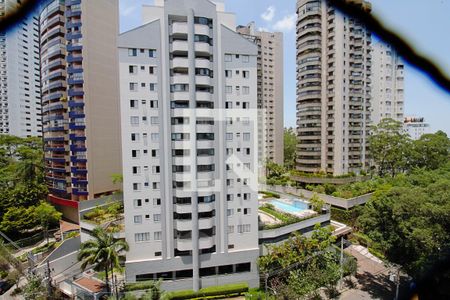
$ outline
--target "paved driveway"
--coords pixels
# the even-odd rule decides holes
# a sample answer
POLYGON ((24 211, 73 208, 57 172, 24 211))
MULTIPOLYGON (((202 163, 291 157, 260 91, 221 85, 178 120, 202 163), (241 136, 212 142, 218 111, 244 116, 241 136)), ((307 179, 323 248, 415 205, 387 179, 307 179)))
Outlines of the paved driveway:
MULTIPOLYGON (((356 245, 352 245, 345 250, 345 251, 355 257, 358 263, 358 272, 356 278, 353 279, 354 287, 348 289, 341 293, 339 299, 346 300, 373 299, 395 299, 395 284, 389 280, 389 274, 395 270, 389 268, 380 260, 369 253, 366 248, 356 245)), ((407 285, 403 279, 399 294, 401 300, 403 295, 406 295, 407 291, 405 287, 407 285)))

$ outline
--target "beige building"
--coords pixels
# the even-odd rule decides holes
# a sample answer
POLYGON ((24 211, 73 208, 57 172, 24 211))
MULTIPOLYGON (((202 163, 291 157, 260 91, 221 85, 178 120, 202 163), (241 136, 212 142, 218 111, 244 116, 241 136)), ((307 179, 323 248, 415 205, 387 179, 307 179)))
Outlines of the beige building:
MULTIPOLYGON (((315 0, 297 0, 297 127, 298 135, 297 158, 297 170, 314 173, 322 171, 330 174, 339 175, 351 172, 358 172, 367 166, 366 141, 370 120, 371 35, 362 25, 353 19, 345 17, 324 2, 315 0)), ((366 6, 370 9, 370 4, 359 0, 360 4, 366 6)))
POLYGON ((392 48, 391 46, 380 43, 374 44, 372 53, 373 57, 373 65, 372 76, 373 80, 372 89, 372 95, 373 99, 372 104, 372 110, 371 119, 374 124, 378 124, 383 118, 391 118, 402 123, 404 119, 404 65, 400 58, 392 48))
POLYGON ((65 217, 77 221, 78 217, 78 201, 91 199, 118 189, 111 181, 111 174, 121 173, 121 153, 117 51, 118 21, 118 0, 74 1, 52 0, 43 3, 40 15, 40 34, 43 119, 46 177, 50 193, 49 199, 63 211, 65 217))
POLYGON ((280 32, 264 32, 255 30, 255 23, 253 22, 245 26, 238 26, 236 31, 258 46, 258 97, 259 121, 258 125, 259 129, 258 136, 258 158, 260 162, 260 166, 263 166, 265 161, 269 160, 279 164, 284 164, 284 143, 283 134, 284 130, 283 111, 284 96, 283 85, 284 64, 283 57, 283 34, 280 32))

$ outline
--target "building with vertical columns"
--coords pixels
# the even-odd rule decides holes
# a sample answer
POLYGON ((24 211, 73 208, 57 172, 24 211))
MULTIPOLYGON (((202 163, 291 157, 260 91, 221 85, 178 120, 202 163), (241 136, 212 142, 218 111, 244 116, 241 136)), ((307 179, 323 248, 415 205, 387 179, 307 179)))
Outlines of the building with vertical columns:
POLYGON ((259 279, 256 262, 259 254, 258 241, 257 159, 257 46, 235 32, 234 15, 224 11, 224 4, 205 0, 157 0, 154 6, 143 6, 144 25, 119 35, 120 89, 122 125, 123 183, 126 239, 130 246, 126 256, 126 281, 131 282, 162 278, 164 289, 197 289, 208 286, 247 281, 252 286, 258 286, 259 279))
POLYGON ((246 26, 241 25, 236 28, 237 32, 258 46, 258 109, 259 119, 258 126, 259 130, 258 135, 258 158, 260 166, 264 166, 267 160, 272 161, 280 165, 284 165, 284 124, 283 115, 284 91, 283 80, 284 76, 283 45, 283 33, 279 32, 271 32, 257 31, 255 28, 255 23, 251 22, 246 26))
MULTIPOLYGON (((298 134, 297 157, 297 170, 312 173, 320 171, 335 175, 340 175, 352 172, 356 173, 367 167, 367 138, 370 122, 370 113, 371 93, 370 86, 371 64, 371 34, 365 30, 364 26, 353 19, 344 16, 327 5, 325 1, 315 0, 297 0, 297 130, 298 134)), ((355 1, 367 9, 371 8, 370 3, 361 0, 355 1)))
POLYGON ((117 49, 118 23, 118 0, 53 0, 43 3, 40 15, 40 33, 43 121, 46 178, 50 192, 49 199, 64 213, 64 217, 78 222, 78 202, 113 192, 120 188, 112 183, 111 176, 116 173, 121 173, 121 153, 117 49))
MULTIPOLYGON (((42 114, 41 107, 39 57, 39 24, 38 15, 33 13, 23 20, 7 30, 0 32, 0 134, 8 134, 22 137, 37 136, 42 136, 42 114)), ((17 0, 6 0, 0 2, 0 16, 5 15, 12 10, 16 9, 19 4, 17 0)))
POLYGON ((372 86, 372 109, 371 120, 373 124, 377 124, 384 118, 391 118, 399 122, 403 122, 404 118, 404 65, 400 58, 392 48, 391 46, 379 42, 373 45, 372 50, 373 63, 372 76, 373 81, 372 86))

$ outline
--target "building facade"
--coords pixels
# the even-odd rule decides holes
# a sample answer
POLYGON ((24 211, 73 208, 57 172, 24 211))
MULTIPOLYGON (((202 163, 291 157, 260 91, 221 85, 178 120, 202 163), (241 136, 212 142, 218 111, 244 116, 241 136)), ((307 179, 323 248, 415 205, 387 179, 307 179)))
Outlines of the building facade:
MULTIPOLYGON (((323 171, 330 174, 340 175, 352 172, 357 173, 368 165, 366 146, 368 130, 370 123, 370 104, 371 100, 370 89, 371 61, 371 34, 359 23, 355 20, 344 16, 327 5, 325 1, 315 0, 297 0, 297 130, 298 134, 297 157, 297 170, 312 173, 323 171)), ((369 10, 371 5, 364 1, 355 1, 369 10)))
MULTIPOLYGON (((41 107, 39 59, 39 22, 37 14, 32 14, 22 21, 8 30, 0 32, 0 134, 8 134, 22 137, 37 136, 42 136, 42 114, 41 107)), ((4 15, 9 11, 14 9, 19 5, 17 1, 6 0, 0 3, 0 15, 4 15)))
POLYGON ((284 125, 283 114, 284 93, 283 80, 284 76, 283 45, 283 34, 280 32, 265 32, 256 30, 254 21, 246 26, 238 26, 236 30, 243 36, 254 43, 258 46, 258 112, 258 158, 260 166, 264 166, 265 162, 269 160, 281 165, 284 165, 284 125))
POLYGON ((126 281, 131 282, 161 278, 165 289, 198 289, 206 286, 237 282, 247 282, 252 286, 258 286, 257 260, 259 253, 258 245, 257 154, 257 47, 235 32, 234 14, 224 12, 224 5, 207 0, 186 0, 182 6, 177 0, 156 0, 154 6, 143 6, 144 25, 119 35, 119 49, 124 183, 125 235, 130 248, 126 255, 126 281))
POLYGON ((117 52, 118 18, 118 0, 112 0, 51 0, 43 5, 40 15, 40 33, 43 121, 46 178, 50 192, 49 199, 63 212, 65 217, 77 222, 78 216, 78 202, 111 192, 120 188, 112 183, 111 176, 116 173, 121 173, 121 150, 117 52))
POLYGON ((373 44, 372 59, 373 59, 372 78, 372 108, 371 121, 376 125, 384 118, 391 118, 399 122, 403 122, 404 118, 404 65, 400 58, 392 48, 391 46, 380 43, 373 44))
POLYGON ((405 117, 404 119, 403 126, 404 132, 408 134, 413 140, 419 140, 422 135, 427 134, 431 132, 429 127, 430 127, 428 123, 426 123, 423 117, 405 117))

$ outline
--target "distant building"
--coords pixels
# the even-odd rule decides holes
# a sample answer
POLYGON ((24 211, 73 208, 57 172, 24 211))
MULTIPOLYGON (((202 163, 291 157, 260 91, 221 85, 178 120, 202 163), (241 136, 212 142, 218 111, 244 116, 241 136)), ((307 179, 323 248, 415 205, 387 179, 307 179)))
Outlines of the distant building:
POLYGON ((272 32, 256 31, 254 21, 246 26, 238 26, 236 30, 243 36, 258 46, 258 119, 258 159, 262 167, 267 160, 272 161, 278 164, 284 164, 284 129, 283 112, 284 94, 283 79, 284 75, 283 46, 283 33, 279 32, 272 32))
POLYGON ((404 120, 403 127, 405 132, 408 133, 413 140, 418 140, 424 134, 430 133, 430 131, 429 124, 425 122, 424 118, 422 117, 405 117, 404 120))
MULTIPOLYGON (((370 87, 371 69, 371 33, 366 30, 363 24, 352 18, 346 17, 332 7, 328 6, 326 1, 310 0, 297 0, 297 133, 298 137, 296 170, 312 173, 320 171, 339 176, 351 172, 357 173, 368 166, 367 151, 367 139, 370 123, 371 91, 370 87)), ((370 3, 361 0, 352 2, 371 10, 370 3)))
MULTIPOLYGON (((0 32, 0 134, 9 134, 22 137, 35 136, 42 136, 42 114, 41 107, 39 57, 39 18, 37 14, 32 14, 8 30, 0 32)), ((0 15, 5 15, 7 11, 13 10, 19 5, 20 1, 5 0, 0 2, 0 15)))
POLYGON ((382 43, 377 43, 373 45, 372 58, 372 110, 371 119, 375 126, 377 124, 384 118, 391 118, 402 123, 404 119, 404 65, 400 58, 392 48, 390 45, 386 45, 382 43))
POLYGON ((180 0, 155 0, 155 6, 143 6, 143 25, 121 34, 119 38, 120 85, 122 138, 125 235, 130 248, 126 255, 126 282, 163 279, 163 289, 193 289, 229 283, 246 282, 253 287, 258 286, 259 279, 256 261, 259 255, 258 237, 257 160, 257 46, 236 33, 234 15, 224 11, 223 3, 207 0, 184 0, 180 6, 180 0))

